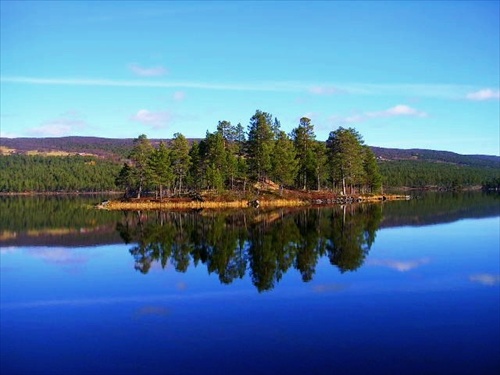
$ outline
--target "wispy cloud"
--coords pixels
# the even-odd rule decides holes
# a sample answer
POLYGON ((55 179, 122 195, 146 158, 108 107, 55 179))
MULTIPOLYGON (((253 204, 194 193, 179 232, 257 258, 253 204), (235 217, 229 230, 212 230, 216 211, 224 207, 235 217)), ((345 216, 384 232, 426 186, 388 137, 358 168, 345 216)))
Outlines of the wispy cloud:
POLYGON ((157 129, 165 127, 169 124, 172 119, 172 113, 164 111, 153 112, 146 109, 140 109, 135 115, 131 116, 131 120, 139 122, 143 124, 151 127, 157 129))
POLYGON ((21 136, 15 133, 9 132, 4 131, 0 126, 0 137, 5 138, 16 138, 21 136))
MULTIPOLYGON (((482 90, 476 86, 469 85, 415 84, 379 84, 357 83, 317 83, 294 81, 235 82, 180 81, 136 80, 123 80, 99 78, 45 78, 21 76, 1 76, 0 82, 9 83, 40 85, 102 86, 113 87, 146 87, 169 88, 190 88, 210 90, 249 91, 290 92, 306 93, 320 95, 328 95, 340 93, 354 95, 425 97, 441 99, 461 100, 469 96, 485 98, 498 98, 498 90, 487 89, 482 90)), ((143 77, 151 77, 160 75, 165 68, 159 67, 145 68, 133 63, 133 68, 136 74, 143 77)))
POLYGON ((422 118, 429 116, 426 112, 419 110, 403 104, 399 104, 385 110, 368 112, 364 112, 345 117, 337 116, 331 116, 329 120, 340 123, 351 124, 363 122, 372 119, 380 118, 401 117, 401 116, 422 118))
POLYGON ((186 97, 186 93, 183 91, 176 91, 172 96, 173 100, 178 101, 183 101, 186 97))
POLYGON ((407 272, 413 269, 417 268, 430 262, 429 258, 423 258, 421 259, 405 261, 388 259, 372 259, 367 261, 367 264, 371 265, 388 267, 395 270, 399 272, 407 272))
POLYGON ((488 88, 486 89, 482 89, 477 91, 471 92, 466 95, 466 98, 470 100, 480 101, 491 100, 499 100, 500 98, 500 90, 496 90, 488 88))
POLYGON ((39 136, 53 136, 57 137, 61 136, 70 135, 87 127, 87 123, 81 118, 81 115, 76 115, 70 112, 66 112, 59 117, 45 122, 40 125, 40 126, 29 129, 28 133, 39 136))
POLYGON ((5 255, 10 253, 14 253, 18 252, 19 247, 18 249, 18 247, 11 246, 13 247, 7 247, 4 246, 0 247, 0 253, 1 255, 5 255))
POLYGON ((132 72, 138 76, 143 77, 156 77, 165 75, 167 73, 167 69, 161 66, 157 66, 151 67, 146 68, 134 63, 135 64, 129 64, 129 68, 132 72))
POLYGON ((384 117, 404 116, 421 117, 426 117, 427 113, 405 105, 400 104, 385 110, 376 112, 368 112, 366 115, 371 118, 384 117))
POLYGON ((484 274, 477 274, 469 276, 469 281, 474 282, 489 286, 493 286, 497 284, 500 284, 500 275, 496 275, 487 273, 482 273, 484 274))
POLYGON ((27 250, 30 255, 37 258, 41 259, 48 263, 64 266, 69 266, 80 265, 84 264, 89 261, 88 257, 81 255, 83 254, 78 253, 72 249, 58 248, 35 248, 27 250))
POLYGON ((135 87, 168 88, 190 88, 210 90, 249 91, 275 91, 294 92, 303 91, 307 89, 304 85, 286 82, 237 83, 216 83, 197 81, 155 81, 133 80, 95 79, 65 78, 47 78, 25 77, 15 76, 17 77, 1 77, 0 82, 36 85, 74 86, 135 87))
POLYGON ((341 91, 332 86, 313 86, 308 89, 309 93, 316 95, 330 95, 335 94, 340 92, 341 91))

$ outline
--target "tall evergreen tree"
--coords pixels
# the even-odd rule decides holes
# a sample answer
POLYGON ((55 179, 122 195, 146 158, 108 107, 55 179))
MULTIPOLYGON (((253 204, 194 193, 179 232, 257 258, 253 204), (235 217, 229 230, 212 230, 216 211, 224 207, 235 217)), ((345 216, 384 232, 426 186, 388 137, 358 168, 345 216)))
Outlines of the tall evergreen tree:
POLYGON ((224 183, 227 177, 227 151, 225 147, 225 140, 223 136, 223 132, 207 133, 205 140, 207 147, 206 157, 207 161, 207 182, 210 187, 219 190, 224 187, 224 183))
POLYGON ((313 146, 313 152, 315 156, 313 164, 315 173, 316 181, 316 189, 319 191, 322 187, 322 183, 326 180, 328 173, 328 158, 326 146, 325 142, 316 141, 313 146))
POLYGON ((373 152, 369 146, 365 145, 363 147, 364 154, 363 155, 363 165, 365 173, 365 179, 364 183, 366 187, 369 192, 375 193, 380 191, 382 187, 382 176, 381 176, 376 158, 373 152))
POLYGON ((182 193, 183 185, 184 180, 188 172, 191 163, 191 159, 189 154, 190 148, 187 139, 180 133, 175 133, 173 139, 171 143, 171 159, 173 172, 175 176, 176 182, 177 191, 179 195, 182 193))
POLYGON ((204 148, 204 141, 198 142, 194 142, 191 146, 189 153, 191 163, 190 166, 187 178, 187 181, 190 186, 197 190, 203 189, 205 186, 206 167, 203 155, 202 148, 204 148))
POLYGON ((274 138, 272 122, 272 116, 268 113, 257 110, 250 120, 250 123, 248 127, 248 151, 249 167, 255 177, 259 180, 268 176, 272 168, 271 157, 274 146, 274 138))
POLYGON ((327 146, 329 154, 329 163, 331 167, 331 176, 334 184, 338 185, 341 184, 343 194, 347 195, 347 188, 349 185, 351 193, 353 186, 363 181, 364 176, 363 159, 364 161, 363 141, 359 133, 353 128, 346 129, 340 127, 335 131, 330 132, 327 142, 327 146))
POLYGON ((292 185, 296 176, 298 168, 298 161, 296 158, 296 152, 293 143, 284 131, 280 131, 276 141, 272 161, 272 179, 280 184, 280 191, 284 185, 292 185))
POLYGON ((302 117, 297 128, 293 129, 291 134, 297 153, 297 158, 299 166, 299 169, 297 177, 297 186, 305 190, 313 185, 316 181, 316 162, 317 158, 315 152, 315 140, 314 127, 311 123, 310 119, 306 117, 302 117))
POLYGON ((140 198, 142 191, 144 187, 150 179, 151 173, 149 163, 149 159, 153 151, 153 147, 145 134, 141 134, 138 138, 134 140, 134 145, 129 157, 132 162, 132 173, 134 174, 135 180, 137 183, 137 198, 140 198))
POLYGON ((160 142, 159 148, 153 150, 150 158, 151 182, 158 187, 158 191, 160 199, 160 201, 163 197, 163 187, 166 186, 168 190, 169 190, 174 178, 171 163, 170 156, 170 152, 164 143, 160 142))

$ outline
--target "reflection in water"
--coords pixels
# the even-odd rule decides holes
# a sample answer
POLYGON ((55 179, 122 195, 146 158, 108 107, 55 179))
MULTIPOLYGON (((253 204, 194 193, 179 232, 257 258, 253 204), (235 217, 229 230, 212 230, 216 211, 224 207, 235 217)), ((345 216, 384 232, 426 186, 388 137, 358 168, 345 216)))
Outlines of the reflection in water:
POLYGON ((248 272, 255 287, 260 291, 271 290, 287 271, 292 267, 300 272, 303 282, 312 280, 318 260, 325 255, 341 272, 354 271, 362 265, 375 239, 375 235, 382 218, 382 206, 375 204, 304 210, 283 209, 265 212, 254 210, 239 211, 235 213, 205 212, 124 212, 124 220, 117 223, 116 228, 124 242, 135 244, 129 250, 135 261, 135 269, 147 274, 154 262, 165 268, 168 262, 179 272, 186 272, 190 264, 205 264, 209 273, 217 274, 221 283, 228 284, 243 277, 248 272))

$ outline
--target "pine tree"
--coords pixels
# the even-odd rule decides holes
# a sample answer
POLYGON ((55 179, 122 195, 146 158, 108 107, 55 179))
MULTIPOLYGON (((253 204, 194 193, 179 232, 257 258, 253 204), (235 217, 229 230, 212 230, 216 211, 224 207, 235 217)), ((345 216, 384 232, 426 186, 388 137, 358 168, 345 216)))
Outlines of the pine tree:
POLYGON ((159 196, 161 201, 163 195, 163 187, 167 186, 168 191, 169 190, 174 178, 170 158, 170 153, 168 149, 162 141, 158 148, 153 151, 150 158, 151 182, 157 186, 159 190, 159 196))
POLYGON ((173 172, 175 176, 177 188, 177 191, 179 195, 182 193, 183 186, 183 182, 190 168, 191 160, 189 153, 190 149, 187 139, 180 133, 175 133, 173 139, 171 143, 171 159, 173 172))
POLYGON ((132 162, 132 172, 137 182, 137 198, 140 198, 142 191, 144 187, 150 179, 151 171, 149 167, 149 159, 152 153, 153 149, 151 144, 146 135, 142 134, 138 138, 134 140, 134 145, 129 157, 132 162))
POLYGON ((297 177, 297 186, 305 190, 314 184, 316 179, 316 167, 315 162, 317 159, 315 153, 315 140, 314 127, 311 123, 310 119, 306 117, 302 117, 297 128, 293 129, 291 134, 297 153, 297 158, 299 165, 299 169, 297 177))
POLYGON ((363 148, 364 153, 363 158, 363 165, 365 173, 365 179, 364 183, 369 192, 375 193, 380 191, 382 187, 382 176, 381 176, 376 158, 373 152, 369 146, 364 145, 363 148))
POLYGON ((272 162, 272 178, 280 184, 280 191, 284 185, 292 185, 296 176, 298 168, 298 161, 296 158, 296 152, 293 143, 284 131, 279 131, 275 145, 272 162))
POLYGON ((257 110, 250 120, 250 123, 248 129, 248 150, 249 168, 257 179, 260 180, 267 177, 271 171, 272 167, 271 158, 274 146, 274 137, 272 123, 272 116, 268 113, 257 110))
POLYGON ((335 131, 330 132, 327 142, 327 146, 329 155, 329 163, 331 167, 331 175, 333 183, 337 185, 341 183, 343 195, 347 195, 347 186, 349 186, 351 194, 353 186, 363 181, 364 175, 363 161, 364 157, 363 145, 363 141, 359 133, 353 128, 346 129, 340 127, 335 131))
POLYGON ((207 169, 207 181, 209 186, 220 191, 224 186, 224 182, 227 178, 227 151, 225 147, 225 140, 222 132, 210 133, 207 132, 205 140, 207 147, 206 155, 207 169))

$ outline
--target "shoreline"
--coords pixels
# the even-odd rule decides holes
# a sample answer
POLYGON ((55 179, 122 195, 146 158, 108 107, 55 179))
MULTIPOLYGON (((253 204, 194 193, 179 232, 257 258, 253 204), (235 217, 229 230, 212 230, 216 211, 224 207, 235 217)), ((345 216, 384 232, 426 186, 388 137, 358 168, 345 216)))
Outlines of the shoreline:
POLYGON ((400 200, 410 200, 410 195, 387 194, 389 195, 362 196, 350 197, 341 197, 330 199, 273 199, 251 200, 246 199, 226 201, 218 201, 208 200, 206 201, 166 199, 162 201, 147 199, 122 201, 112 200, 102 202, 94 208, 108 210, 136 210, 191 209, 232 209, 255 208, 259 207, 266 208, 289 207, 316 207, 360 203, 369 203, 400 200))

